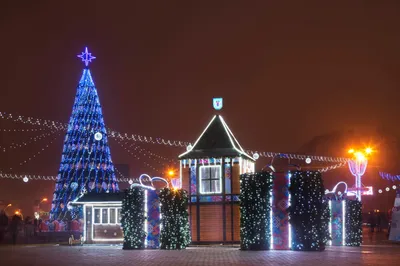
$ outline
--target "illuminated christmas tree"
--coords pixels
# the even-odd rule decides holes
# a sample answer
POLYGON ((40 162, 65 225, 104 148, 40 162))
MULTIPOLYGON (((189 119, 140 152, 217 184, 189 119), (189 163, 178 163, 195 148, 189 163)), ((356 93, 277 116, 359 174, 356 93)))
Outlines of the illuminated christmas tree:
POLYGON ((85 52, 78 56, 84 62, 86 67, 79 82, 72 112, 65 137, 61 161, 54 192, 52 205, 51 216, 52 219, 62 219, 67 218, 68 208, 68 203, 77 199, 86 193, 113 193, 119 191, 114 171, 114 167, 112 162, 102 110, 95 85, 88 67, 89 63, 96 58, 91 55, 86 47, 85 52))

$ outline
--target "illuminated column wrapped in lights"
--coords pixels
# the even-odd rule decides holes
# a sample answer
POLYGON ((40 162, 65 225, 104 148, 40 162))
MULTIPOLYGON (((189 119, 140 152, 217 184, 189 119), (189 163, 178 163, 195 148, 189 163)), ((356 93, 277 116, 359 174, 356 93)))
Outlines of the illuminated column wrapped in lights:
POLYGON ((148 193, 147 188, 144 193, 145 197, 144 195, 144 209, 145 217, 144 222, 145 220, 144 225, 144 230, 146 234, 145 243, 145 247, 147 247, 147 241, 148 225, 148 209, 147 205, 148 197, 148 193))
POLYGON ((273 198, 273 194, 271 190, 270 195, 271 195, 270 200, 270 207, 271 205, 270 212, 270 232, 271 236, 270 241, 270 249, 274 249, 273 232, 273 213, 272 208, 273 198))
MULTIPOLYGON (((288 246, 290 250, 292 245, 291 226, 289 222, 288 221, 288 228, 289 226, 288 233, 288 246)), ((290 187, 290 183, 291 175, 290 170, 288 173, 288 187, 290 187)), ((288 196, 288 206, 290 207, 291 203, 290 205, 291 195, 289 191, 288 196)))
POLYGON ((342 202, 342 225, 343 223, 342 228, 343 229, 342 236, 342 243, 344 247, 346 244, 346 202, 344 199, 342 202))
POLYGON ((179 184, 179 188, 182 188, 183 181, 182 183, 183 180, 181 179, 183 178, 182 173, 182 160, 179 161, 180 166, 180 170, 179 181, 180 179, 179 184))
MULTIPOLYGON (((332 200, 329 200, 329 209, 330 213, 329 224, 329 233, 332 238, 332 200)), ((332 245, 332 240, 329 240, 328 244, 331 245, 332 245)))

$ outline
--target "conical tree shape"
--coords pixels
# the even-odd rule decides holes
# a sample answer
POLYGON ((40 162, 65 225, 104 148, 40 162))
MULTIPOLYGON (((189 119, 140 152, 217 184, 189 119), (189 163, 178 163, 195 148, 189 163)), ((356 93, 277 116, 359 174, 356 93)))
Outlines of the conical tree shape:
POLYGON ((115 175, 107 137, 107 133, 97 92, 89 69, 85 68, 79 83, 72 112, 65 137, 61 161, 54 192, 51 213, 51 219, 65 219, 68 211, 67 204, 79 198, 85 193, 111 193, 118 192, 119 190, 115 175))

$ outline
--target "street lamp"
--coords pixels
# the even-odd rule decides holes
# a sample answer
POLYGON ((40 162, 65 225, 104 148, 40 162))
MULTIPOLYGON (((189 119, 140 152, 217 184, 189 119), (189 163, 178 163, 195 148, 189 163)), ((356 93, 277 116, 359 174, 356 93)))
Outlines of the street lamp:
POLYGON ((40 219, 40 205, 42 202, 46 202, 49 200, 47 198, 43 198, 38 204, 38 209, 39 217, 40 219))
POLYGON ((355 182, 356 196, 357 198, 361 203, 362 187, 361 179, 363 175, 364 175, 367 168, 368 162, 368 156, 373 152, 372 148, 368 147, 366 149, 362 150, 348 149, 348 153, 353 155, 353 159, 352 159, 348 161, 349 167, 351 173, 355 178, 355 182))
POLYGON ((12 206, 12 204, 8 204, 4 209, 5 212, 7 208, 12 206))
POLYGON ((20 216, 21 216, 22 221, 23 220, 23 216, 22 212, 17 210, 16 212, 15 210, 15 215, 20 216))

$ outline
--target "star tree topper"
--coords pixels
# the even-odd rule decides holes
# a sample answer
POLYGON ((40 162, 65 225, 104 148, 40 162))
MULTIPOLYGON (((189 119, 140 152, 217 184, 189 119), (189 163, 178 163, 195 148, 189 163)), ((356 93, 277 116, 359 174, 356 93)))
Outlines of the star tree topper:
POLYGON ((82 59, 82 62, 84 62, 86 67, 92 62, 92 60, 96 59, 96 57, 92 56, 92 54, 88 52, 88 48, 86 47, 85 46, 85 51, 81 53, 83 54, 79 55, 76 56, 82 59))

